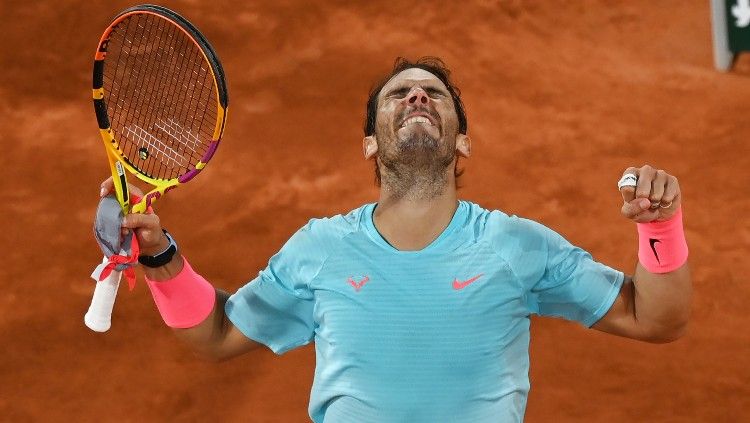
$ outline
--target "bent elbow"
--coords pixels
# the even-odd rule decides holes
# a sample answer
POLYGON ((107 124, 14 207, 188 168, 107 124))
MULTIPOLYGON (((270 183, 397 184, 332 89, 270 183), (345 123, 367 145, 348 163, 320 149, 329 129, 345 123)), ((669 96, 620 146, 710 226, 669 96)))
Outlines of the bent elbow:
POLYGON ((194 350, 195 354, 200 360, 211 363, 220 363, 228 360, 232 357, 218 348, 202 348, 194 350))
POLYGON ((215 364, 217 363, 221 363, 228 360, 228 357, 216 354, 200 354, 200 358, 204 361, 215 364))
POLYGON ((687 333, 688 327, 688 318, 675 324, 670 326, 661 327, 656 330, 649 331, 649 332, 642 340, 646 342, 657 344, 664 344, 676 341, 683 337, 687 333))
POLYGON ((216 345, 209 348, 199 350, 197 352, 200 357, 206 361, 214 363, 222 363, 249 351, 257 349, 262 344, 254 343, 253 343, 242 346, 245 348, 232 348, 226 345, 216 345))

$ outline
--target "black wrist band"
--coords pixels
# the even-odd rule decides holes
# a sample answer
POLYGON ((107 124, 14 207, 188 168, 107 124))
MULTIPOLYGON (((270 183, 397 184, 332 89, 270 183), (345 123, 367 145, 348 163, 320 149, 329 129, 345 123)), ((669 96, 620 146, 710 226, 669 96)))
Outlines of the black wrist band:
POLYGON ((152 256, 144 255, 139 255, 138 262, 147 267, 155 268, 160 267, 170 262, 177 250, 177 246, 174 240, 168 232, 164 229, 161 229, 169 242, 169 246, 162 252, 152 256))

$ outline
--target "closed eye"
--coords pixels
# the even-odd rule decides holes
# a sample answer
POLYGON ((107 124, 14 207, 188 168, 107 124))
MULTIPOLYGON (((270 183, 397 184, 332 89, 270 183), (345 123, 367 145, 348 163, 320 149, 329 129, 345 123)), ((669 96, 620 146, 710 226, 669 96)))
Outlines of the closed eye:
POLYGON ((429 87, 425 89, 425 91, 430 97, 435 98, 439 98, 446 97, 447 93, 439 89, 435 88, 429 88, 429 87))
POLYGON ((387 96, 390 97, 402 98, 406 96, 409 92, 411 90, 407 87, 403 87, 390 91, 387 96))
MULTIPOLYGON (((411 91, 411 87, 402 87, 400 88, 396 88, 390 91, 386 95, 386 97, 391 98, 403 98, 411 91)), ((423 87, 424 91, 432 98, 443 98, 448 96, 447 92, 439 88, 433 87, 423 87)))

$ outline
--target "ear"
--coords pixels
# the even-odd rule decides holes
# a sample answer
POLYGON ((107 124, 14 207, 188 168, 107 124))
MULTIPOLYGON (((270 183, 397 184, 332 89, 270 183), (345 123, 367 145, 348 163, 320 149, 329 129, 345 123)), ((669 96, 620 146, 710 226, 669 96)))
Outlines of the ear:
POLYGON ((374 135, 364 137, 363 142, 363 150, 364 156, 366 160, 372 159, 378 151, 378 147, 376 139, 374 135))
POLYGON ((463 134, 458 134, 456 140, 456 149, 458 156, 466 158, 470 157, 471 153, 471 139, 467 135, 463 134))

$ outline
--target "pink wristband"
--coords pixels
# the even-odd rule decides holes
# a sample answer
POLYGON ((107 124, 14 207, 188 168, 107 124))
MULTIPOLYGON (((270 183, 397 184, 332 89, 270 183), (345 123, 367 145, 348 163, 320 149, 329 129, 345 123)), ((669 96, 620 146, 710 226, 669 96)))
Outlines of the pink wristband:
POLYGON ((652 273, 666 273, 671 272, 679 268, 687 261, 688 249, 683 229, 682 214, 681 207, 669 220, 660 222, 638 223, 637 225, 639 236, 639 250, 638 255, 641 265, 648 271, 652 273))
POLYGON ((194 271, 187 261, 183 256, 184 263, 183 268, 174 278, 163 281, 153 281, 146 278, 146 282, 150 289, 157 307, 165 323, 172 328, 188 328, 196 326, 205 320, 213 310, 216 296, 215 290, 212 285, 194 271))

